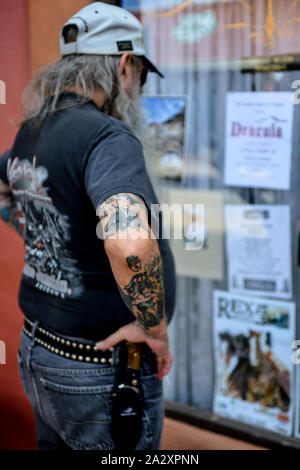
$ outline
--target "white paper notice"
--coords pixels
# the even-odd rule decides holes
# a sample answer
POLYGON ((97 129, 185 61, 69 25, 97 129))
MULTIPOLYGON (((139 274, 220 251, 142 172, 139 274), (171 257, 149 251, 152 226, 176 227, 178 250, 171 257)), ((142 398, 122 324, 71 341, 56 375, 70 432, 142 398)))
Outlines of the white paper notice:
POLYGON ((228 266, 229 289, 234 292, 253 294, 279 298, 292 298, 291 259, 290 206, 250 205, 227 205, 225 209, 226 237, 226 247, 228 266))
POLYGON ((293 109, 292 94, 288 92, 234 92, 227 95, 226 130, 225 169, 224 174, 225 184, 235 186, 288 190, 290 186, 290 176, 292 145, 293 109))

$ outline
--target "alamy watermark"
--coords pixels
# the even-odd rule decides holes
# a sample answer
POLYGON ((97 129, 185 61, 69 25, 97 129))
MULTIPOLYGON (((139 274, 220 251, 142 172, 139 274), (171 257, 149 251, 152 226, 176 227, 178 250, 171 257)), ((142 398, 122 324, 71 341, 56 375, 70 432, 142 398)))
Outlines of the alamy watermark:
POLYGON ((166 239, 183 240, 185 250, 199 250, 204 247, 206 234, 205 225, 205 215, 204 204, 184 204, 176 203, 170 204, 164 203, 151 205, 150 214, 150 222, 147 214, 146 218, 139 215, 141 209, 141 205, 135 208, 135 204, 128 205, 124 211, 124 205, 116 207, 117 202, 114 200, 114 212, 110 215, 107 214, 107 209, 103 206, 99 206, 97 210, 97 214, 100 218, 96 228, 97 237, 103 240, 107 237, 111 239, 166 239), (142 230, 143 223, 142 220, 148 219, 151 230, 150 237, 146 230, 142 230), (105 219, 106 226, 103 232, 101 219, 105 219), (130 237, 128 230, 132 228, 138 229, 134 231, 130 230, 130 237))
POLYGON ((4 341, 2 340, 0 340, 0 365, 2 365, 6 364, 6 345, 4 341))
POLYGON ((0 104, 6 104, 6 83, 2 80, 0 80, 0 104))
POLYGON ((291 359, 293 364, 297 365, 300 364, 300 340, 294 340, 291 345, 292 349, 296 349, 295 350, 292 354, 291 359))

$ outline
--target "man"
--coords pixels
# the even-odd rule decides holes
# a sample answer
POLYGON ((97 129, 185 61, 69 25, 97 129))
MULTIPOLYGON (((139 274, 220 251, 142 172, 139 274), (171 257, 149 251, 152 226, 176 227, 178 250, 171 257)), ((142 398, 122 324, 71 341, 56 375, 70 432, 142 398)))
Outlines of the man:
MULTIPOLYGON (((19 293, 19 305, 25 317, 18 356, 19 370, 25 391, 32 405, 37 425, 38 449, 114 449, 116 444, 112 436, 112 393, 120 372, 131 358, 130 371, 140 372, 143 403, 141 428, 135 449, 160 449, 164 414, 162 379, 169 371, 174 360, 169 348, 167 326, 173 316, 175 296, 175 277, 174 264, 167 240, 155 234, 149 224, 151 205, 158 202, 146 169, 142 145, 147 146, 139 98, 148 70, 161 74, 146 57, 142 40, 142 26, 136 18, 125 10, 98 1, 80 10, 62 27, 61 46, 62 59, 38 72, 27 87, 24 96, 24 118, 11 150, 7 151, 0 160, 1 216, 23 235, 25 242, 25 262, 19 293), (128 352, 134 345, 136 357, 128 352)), ((133 379, 129 388, 136 390, 138 380, 133 379)))

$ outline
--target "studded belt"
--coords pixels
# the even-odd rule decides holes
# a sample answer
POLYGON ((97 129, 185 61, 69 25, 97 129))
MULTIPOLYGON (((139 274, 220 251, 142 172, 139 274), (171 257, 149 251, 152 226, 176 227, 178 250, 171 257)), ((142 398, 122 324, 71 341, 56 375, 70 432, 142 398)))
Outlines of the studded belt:
MULTIPOLYGON (((89 344, 71 340, 61 335, 52 332, 44 327, 38 325, 35 330, 34 335, 34 339, 37 344, 52 352, 53 353, 71 360, 90 363, 101 364, 115 365, 119 363, 120 359, 119 355, 120 349, 119 347, 114 347, 110 348, 106 351, 102 351, 95 348, 95 343, 89 344)), ((23 330, 26 335, 32 338, 33 334, 33 327, 34 323, 25 316, 23 330)))

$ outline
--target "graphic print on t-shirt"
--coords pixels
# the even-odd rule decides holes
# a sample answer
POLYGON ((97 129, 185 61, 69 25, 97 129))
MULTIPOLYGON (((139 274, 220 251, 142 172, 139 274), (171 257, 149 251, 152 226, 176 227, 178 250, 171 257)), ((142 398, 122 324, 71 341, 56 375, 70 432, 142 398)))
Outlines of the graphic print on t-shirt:
POLYGON ((26 253, 23 275, 35 281, 35 287, 54 296, 65 298, 69 296, 76 297, 82 292, 80 271, 75 266, 76 260, 72 259, 65 246, 70 237, 70 227, 67 216, 61 214, 54 205, 52 200, 47 193, 47 188, 42 185, 48 177, 48 170, 42 166, 36 167, 36 157, 33 157, 33 163, 27 160, 20 160, 16 156, 13 160, 9 157, 7 169, 7 175, 11 189, 16 200, 18 211, 19 222, 23 229, 26 253))

